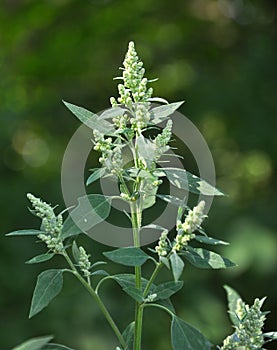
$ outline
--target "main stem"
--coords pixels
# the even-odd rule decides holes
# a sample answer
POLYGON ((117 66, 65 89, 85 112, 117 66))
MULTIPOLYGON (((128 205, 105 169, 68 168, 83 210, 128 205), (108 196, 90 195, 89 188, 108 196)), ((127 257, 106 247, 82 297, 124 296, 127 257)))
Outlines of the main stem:
MULTIPOLYGON (((134 247, 139 248, 140 246, 140 239, 141 217, 142 212, 139 204, 139 200, 134 202, 130 203, 132 223, 134 247)), ((135 316, 135 321, 134 344, 134 350, 141 350, 142 325, 143 313, 143 305, 136 301, 135 316)), ((142 289, 141 280, 141 266, 135 266, 135 282, 136 288, 140 290, 142 289)))
POLYGON ((79 273, 75 267, 67 253, 66 252, 63 254, 74 274, 79 280, 89 293, 94 299, 98 305, 103 314, 113 330, 118 340, 123 347, 123 348, 127 347, 124 339, 121 333, 118 328, 109 312, 99 296, 91 286, 79 273))

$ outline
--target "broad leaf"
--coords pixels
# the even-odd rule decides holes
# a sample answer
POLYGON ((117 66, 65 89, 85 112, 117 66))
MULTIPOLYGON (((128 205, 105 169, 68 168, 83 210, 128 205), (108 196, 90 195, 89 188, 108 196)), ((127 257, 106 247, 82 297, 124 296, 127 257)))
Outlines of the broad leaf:
POLYGON ((171 183, 178 188, 197 194, 201 194, 209 196, 215 196, 224 195, 223 193, 205 181, 183 169, 175 168, 163 168, 158 170, 163 170, 170 183, 171 183))
POLYGON ((123 350, 131 350, 133 348, 134 334, 135 326, 135 322, 133 321, 126 327, 122 334, 123 337, 125 341, 127 346, 128 347, 123 350))
POLYGON ((185 203, 184 200, 182 200, 178 198, 171 195, 156 194, 158 195, 156 196, 166 202, 179 207, 188 209, 188 207, 185 203))
POLYGON ((178 281, 182 273, 184 267, 184 263, 182 259, 180 258, 176 252, 174 252, 170 257, 171 267, 173 275, 175 281, 178 281))
POLYGON ((144 264, 149 258, 149 256, 143 251, 139 248, 131 247, 124 247, 126 248, 121 248, 111 251, 102 253, 107 257, 107 258, 114 262, 127 266, 140 266, 144 264))
POLYGON ((146 191, 143 195, 143 204, 142 208, 143 210, 149 208, 155 204, 156 202, 156 196, 158 188, 157 185, 150 190, 146 191))
POLYGON ((147 139, 142 135, 141 135, 137 138, 136 143, 137 141, 138 154, 140 159, 143 160, 147 168, 151 168, 152 165, 154 160, 155 160, 156 151, 155 144, 149 140, 147 139))
POLYGON ((41 273, 38 277, 35 289, 33 294, 30 311, 29 318, 33 317, 34 315, 38 313, 48 305, 54 297, 58 295, 62 289, 63 281, 63 270, 57 269, 50 269, 52 270, 47 270, 41 273))
POLYGON ((43 347, 43 350, 73 350, 73 349, 63 345, 51 343, 47 344, 47 345, 43 347))
POLYGON ((224 287, 225 291, 226 289, 228 303, 229 313, 228 311, 230 319, 234 326, 239 324, 239 320, 236 314, 237 302, 240 298, 241 299, 240 295, 233 289, 230 287, 226 285, 224 287))
POLYGON ((206 236, 201 235, 197 235, 193 238, 196 240, 201 243, 213 245, 229 245, 229 243, 221 240, 216 239, 206 236))
POLYGON ((12 350, 40 350, 44 349, 44 346, 54 337, 50 336, 47 336, 43 337, 39 337, 31 339, 13 348, 12 350))
POLYGON ((154 289, 154 293, 156 293, 158 299, 167 299, 181 289, 183 285, 183 282, 179 281, 178 282, 170 281, 171 282, 166 282, 159 285, 154 289))
POLYGON ((27 261, 26 260, 26 264, 32 264, 39 263, 50 260, 55 254, 53 253, 45 253, 47 254, 43 254, 36 256, 33 258, 27 261))
POLYGON ((177 316, 173 316, 172 320, 171 329, 171 337, 172 345, 174 350, 211 350, 212 344, 205 338, 203 334, 196 329, 185 322, 177 316))
POLYGON ((11 232, 5 235, 8 236, 21 236, 38 235, 44 233, 43 231, 31 229, 26 229, 22 230, 19 230, 11 232))
POLYGON ((228 259, 223 257, 220 255, 212 251, 207 250, 200 248, 195 248, 187 247, 185 251, 184 249, 180 254, 181 254, 193 265, 199 268, 206 269, 220 269, 224 268, 233 267, 236 265, 228 259))
POLYGON ((64 223, 62 231, 62 239, 77 235, 81 232, 88 230, 99 223, 106 219, 109 215, 110 211, 110 206, 111 198, 98 194, 92 194, 78 198, 78 206, 71 211, 70 214, 64 223))
POLYGON ((180 101, 182 102, 176 102, 165 105, 159 106, 154 108, 149 112, 151 113, 150 120, 151 123, 158 124, 165 120, 179 108, 184 102, 185 101, 180 101))
MULTIPOLYGON (((136 286, 136 279, 134 274, 118 274, 111 277, 123 288, 134 287, 136 286)), ((148 280, 144 278, 142 278, 142 289, 146 289, 145 288, 148 282, 148 280)), ((154 285, 151 286, 155 287, 154 285)), ((150 290, 152 290, 151 288, 150 290)))
POLYGON ((130 296, 136 301, 140 303, 142 303, 144 300, 143 294, 141 290, 137 289, 138 288, 131 286, 127 286, 129 287, 123 288, 123 291, 127 293, 130 296))
POLYGON ((114 126, 110 123, 105 120, 100 118, 98 115, 93 113, 82 107, 77 106, 67 102, 63 101, 63 102, 68 109, 84 124, 88 126, 89 128, 97 130, 101 133, 104 134, 110 133, 114 131, 115 131, 114 126))
POLYGON ((105 170, 104 168, 100 168, 98 169, 94 169, 93 173, 89 176, 86 182, 86 186, 87 186, 96 181, 100 178, 105 174, 105 170))

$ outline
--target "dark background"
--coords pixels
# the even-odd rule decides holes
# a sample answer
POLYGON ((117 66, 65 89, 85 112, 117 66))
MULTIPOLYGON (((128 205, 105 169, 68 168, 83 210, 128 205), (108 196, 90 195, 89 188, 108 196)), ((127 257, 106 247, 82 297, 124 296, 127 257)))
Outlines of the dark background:
MULTIPOLYGON (((6 350, 33 336, 53 334, 56 341, 81 350, 102 350, 115 349, 116 342, 108 326, 97 308, 84 291, 70 276, 66 276, 62 295, 55 299, 47 309, 31 320, 26 319, 37 274, 45 268, 64 264, 58 260, 41 265, 24 265, 25 261, 44 250, 42 245, 36 244, 34 238, 6 238, 4 234, 15 229, 38 227, 38 222, 27 210, 26 192, 32 192, 53 204, 60 203, 60 208, 64 208, 60 185, 60 170, 63 154, 68 142, 79 123, 61 103, 61 98, 97 112, 109 106, 109 97, 116 94, 116 83, 111 79, 117 75, 129 41, 134 39, 137 50, 145 65, 148 78, 160 77, 159 81, 153 85, 156 96, 164 97, 170 101, 186 100, 180 111, 193 121, 203 134, 212 152, 217 172, 217 186, 230 195, 215 200, 206 225, 210 235, 232 242, 230 246, 219 250, 240 266, 228 271, 203 271, 187 266, 184 275, 185 284, 183 290, 173 298, 180 316, 203 331, 213 343, 220 344, 223 338, 232 332, 226 311, 225 293, 221 285, 228 284, 237 289, 247 302, 252 303, 254 298, 268 296, 264 309, 273 311, 268 316, 266 330, 277 329, 277 301, 276 168, 277 152, 276 131, 277 125, 276 78, 276 1, 251 0, 192 0, 188 1, 146 0, 40 0, 2 0, 0 7, 0 118, 1 219, 0 258, 0 348, 6 350)), ((145 313, 143 349, 170 350, 169 319, 156 309, 145 313)), ((103 296, 122 328, 130 321, 132 315, 119 288, 108 281, 103 296)), ((82 242, 96 259, 106 247, 87 238, 81 238, 82 242)), ((195 171, 193 161, 188 157, 185 161, 187 169, 195 171)), ((110 272, 124 270, 114 266, 109 268, 110 272)))

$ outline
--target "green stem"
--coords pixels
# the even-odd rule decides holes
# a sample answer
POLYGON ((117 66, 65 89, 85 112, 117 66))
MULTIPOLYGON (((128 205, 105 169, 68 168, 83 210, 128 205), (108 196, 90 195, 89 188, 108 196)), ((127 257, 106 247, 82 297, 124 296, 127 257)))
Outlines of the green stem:
POLYGON ((155 269, 152 274, 145 288, 143 295, 145 297, 147 297, 147 295, 151 287, 151 286, 153 283, 159 272, 163 266, 163 263, 159 262, 156 266, 155 269))
MULTIPOLYGON (((130 205, 132 222, 133 234, 134 247, 140 248, 140 238, 139 233, 140 235, 141 219, 141 211, 137 201, 135 202, 131 202, 130 205)), ((141 350, 142 323, 143 315, 143 306, 138 302, 136 302, 135 315, 135 323, 134 346, 134 350, 141 350)), ((135 280, 136 288, 140 290, 142 289, 141 282, 141 266, 135 266, 135 280)))
POLYGON ((63 255, 67 261, 72 270, 74 274, 86 289, 96 302, 108 322, 113 330, 119 342, 124 349, 126 347, 126 343, 122 335, 114 321, 112 317, 107 309, 99 296, 86 280, 80 275, 67 253, 65 252, 63 255))

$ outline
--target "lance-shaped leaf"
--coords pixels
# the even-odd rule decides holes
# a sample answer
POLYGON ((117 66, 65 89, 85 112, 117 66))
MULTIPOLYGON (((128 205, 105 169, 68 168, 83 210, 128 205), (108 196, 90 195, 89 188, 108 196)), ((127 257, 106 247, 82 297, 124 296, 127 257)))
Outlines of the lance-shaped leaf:
POLYGON ((271 340, 268 340, 266 341, 277 340, 277 332, 275 331, 271 331, 273 332, 269 332, 263 333, 263 336, 270 339, 271 340))
POLYGON ((201 243, 213 245, 229 245, 229 243, 221 240, 216 239, 206 236, 201 235, 197 235, 193 238, 196 240, 201 243))
POLYGON ((105 174, 105 170, 104 168, 100 168, 98 169, 94 169, 93 173, 89 176, 86 182, 86 186, 87 186, 96 181, 100 178, 105 174))
POLYGON ((94 130, 98 130, 99 132, 103 134, 107 134, 115 131, 114 126, 110 123, 107 121, 101 118, 96 114, 93 113, 82 107, 77 106, 72 104, 65 101, 62 101, 65 105, 81 122, 86 125, 90 128, 94 130))
POLYGON ((178 281, 183 271, 184 267, 184 263, 182 259, 180 258, 176 252, 175 252, 171 255, 170 256, 170 260, 172 273, 175 281, 178 281))
POLYGON ((43 231, 31 229, 25 229, 23 230, 17 230, 6 234, 6 236, 21 236, 38 235, 44 233, 43 231))
POLYGON ((104 220, 109 216, 110 210, 111 205, 110 204, 112 199, 103 195, 97 194, 92 194, 78 198, 78 206, 70 212, 70 214, 64 223, 62 231, 62 239, 68 238, 68 237, 76 235, 91 228, 104 220))
POLYGON ((63 270, 57 269, 50 269, 52 270, 47 270, 41 273, 38 277, 32 299, 30 312, 29 317, 30 318, 41 311, 43 309, 50 303, 52 299, 58 295, 62 289, 63 283, 63 270))
POLYGON ((40 350, 44 349, 44 346, 54 337, 50 336, 47 336, 43 337, 39 337, 31 339, 30 339, 19 345, 13 348, 12 350, 40 350))
POLYGON ((200 248, 193 248, 188 246, 187 248, 180 253, 181 254, 193 265, 199 268, 206 269, 219 269, 231 267, 237 266, 235 264, 228 259, 223 257, 220 255, 212 251, 207 250, 200 248))
POLYGON ((48 343, 50 344, 45 345, 42 350, 74 350, 74 349, 67 347, 68 346, 52 343, 48 343))
POLYGON ((107 258, 114 262, 127 266, 140 266, 144 264, 149 258, 149 256, 143 251, 139 248, 131 247, 124 247, 126 248, 121 248, 111 251, 102 253, 107 257, 107 258))
POLYGON ((169 281, 171 282, 166 282, 159 285, 154 289, 154 293, 158 294, 157 295, 157 299, 167 299, 181 289, 183 285, 183 282, 181 281, 173 282, 175 281, 169 281))
POLYGON ((127 348, 126 350, 132 349, 133 348, 134 334, 135 326, 135 322, 133 321, 126 327, 122 334, 123 337, 127 346, 127 348))
POLYGON ((171 205, 177 206, 183 208, 189 209, 189 208, 186 204, 184 200, 183 198, 183 200, 177 197, 171 195, 157 194, 157 197, 168 203, 173 204, 171 205))
POLYGON ((49 260, 56 254, 52 253, 45 253, 47 254, 43 254, 36 256, 31 259, 27 261, 26 260, 26 264, 34 264, 44 262, 49 260))
POLYGON ((240 296, 234 289, 226 285, 224 287, 225 291, 226 289, 228 304, 228 311, 231 322, 232 322, 235 326, 240 324, 237 314, 236 316, 237 301, 242 298, 240 296))
POLYGON ((223 193, 205 181, 183 169, 173 168, 163 168, 159 171, 163 171, 166 176, 171 183, 178 188, 197 194, 201 194, 209 196, 215 196, 224 195, 223 193))
POLYGON ((110 119, 115 117, 122 116, 126 111, 127 113, 127 109, 122 107, 116 106, 118 107, 113 107, 106 110, 99 116, 99 118, 104 119, 110 119))
POLYGON ((176 102, 165 105, 159 106, 154 108, 149 112, 151 112, 150 121, 151 123, 156 124, 160 123, 165 120, 179 108, 184 102, 185 101, 180 101, 182 102, 176 102))
POLYGON ((196 329, 185 322, 177 316, 172 316, 171 333, 171 337, 172 345, 174 350, 211 350, 212 344, 205 338, 203 334, 196 329))
POLYGON ((143 160, 147 168, 151 168, 151 166, 155 158, 156 151, 155 150, 155 144, 149 140, 147 139, 142 135, 140 135, 137 139, 137 143, 138 153, 141 160, 143 160))

